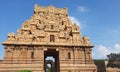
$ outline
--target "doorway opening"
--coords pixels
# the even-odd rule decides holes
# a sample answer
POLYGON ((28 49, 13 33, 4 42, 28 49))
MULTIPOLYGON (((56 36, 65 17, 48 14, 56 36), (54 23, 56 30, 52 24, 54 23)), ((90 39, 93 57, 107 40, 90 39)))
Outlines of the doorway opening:
POLYGON ((56 51, 56 49, 49 49, 46 51, 44 51, 44 68, 45 72, 59 72, 59 51, 56 51))

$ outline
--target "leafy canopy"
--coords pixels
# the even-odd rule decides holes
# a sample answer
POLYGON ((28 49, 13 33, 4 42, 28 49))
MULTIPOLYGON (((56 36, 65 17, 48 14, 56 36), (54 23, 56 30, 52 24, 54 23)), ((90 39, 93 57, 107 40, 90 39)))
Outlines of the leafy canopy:
POLYGON ((30 70, 18 70, 20 71, 16 71, 19 72, 33 72, 30 70))

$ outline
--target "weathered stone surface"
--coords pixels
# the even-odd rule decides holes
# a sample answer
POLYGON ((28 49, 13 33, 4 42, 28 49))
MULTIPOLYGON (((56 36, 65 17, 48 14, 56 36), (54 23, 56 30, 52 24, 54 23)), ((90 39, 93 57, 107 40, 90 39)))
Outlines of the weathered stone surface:
POLYGON ((8 38, 3 44, 5 47, 4 60, 0 62, 0 71, 14 71, 24 69, 22 70, 27 69, 31 70, 34 72, 45 72, 44 66, 45 60, 46 57, 50 55, 51 55, 56 58, 56 72, 67 72, 70 70, 72 70, 74 72, 96 72, 96 67, 93 62, 92 59, 92 49, 93 45, 90 42, 88 37, 87 36, 83 37, 81 35, 79 27, 75 24, 72 24, 72 23, 68 17, 68 13, 66 8, 56 8, 52 6, 46 7, 35 5, 34 12, 33 16, 28 20, 23 23, 21 28, 17 31, 17 34, 13 33, 8 34, 8 38))

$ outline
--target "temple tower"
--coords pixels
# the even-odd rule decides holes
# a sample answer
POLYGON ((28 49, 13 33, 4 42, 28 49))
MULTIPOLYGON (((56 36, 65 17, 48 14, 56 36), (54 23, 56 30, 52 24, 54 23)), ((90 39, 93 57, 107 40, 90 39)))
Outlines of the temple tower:
POLYGON ((70 71, 75 72, 96 72, 96 67, 92 59, 92 50, 93 46, 90 42, 89 38, 87 36, 83 37, 81 35, 79 27, 78 28, 77 24, 73 24, 69 18, 68 17, 68 10, 65 8, 56 8, 52 6, 45 7, 41 6, 35 5, 34 12, 30 19, 25 21, 20 29, 18 29, 17 34, 13 33, 8 34, 8 38, 5 42, 1 43, 5 46, 4 58, 1 62, 0 60, 0 71, 5 72, 13 72, 19 70, 31 70, 34 72, 47 72, 46 69, 46 64, 51 64, 52 70, 52 72, 66 72, 70 71), (45 59, 50 56, 51 56, 54 58, 54 61, 48 60, 45 59))

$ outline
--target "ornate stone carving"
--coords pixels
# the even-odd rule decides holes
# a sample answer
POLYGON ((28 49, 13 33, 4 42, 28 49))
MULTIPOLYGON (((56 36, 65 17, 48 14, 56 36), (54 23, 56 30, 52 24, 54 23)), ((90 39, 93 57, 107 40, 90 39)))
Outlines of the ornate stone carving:
POLYGON ((55 57, 55 72, 67 72, 71 69, 74 72, 96 72, 96 67, 92 61, 91 50, 93 46, 90 42, 89 38, 87 36, 83 37, 81 35, 79 27, 78 28, 77 24, 73 24, 70 20, 68 16, 68 13, 67 8, 55 8, 54 6, 50 6, 46 7, 35 5, 34 12, 33 16, 28 20, 25 21, 22 25, 20 29, 19 28, 16 34, 12 32, 13 33, 8 34, 8 38, 3 44, 5 47, 4 59, 2 63, 0 61, 0 72, 11 72, 24 69, 28 70, 29 69, 34 71, 32 72, 45 72, 45 66, 44 68, 46 62, 45 58, 48 56, 53 56, 54 59, 55 57))

